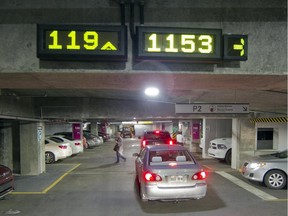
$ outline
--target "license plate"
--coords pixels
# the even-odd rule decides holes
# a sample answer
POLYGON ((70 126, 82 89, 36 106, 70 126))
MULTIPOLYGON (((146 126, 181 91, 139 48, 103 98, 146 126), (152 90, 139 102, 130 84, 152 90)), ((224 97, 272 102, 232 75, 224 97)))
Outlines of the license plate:
POLYGON ((170 176, 170 182, 184 182, 185 181, 185 177, 183 176, 170 176))

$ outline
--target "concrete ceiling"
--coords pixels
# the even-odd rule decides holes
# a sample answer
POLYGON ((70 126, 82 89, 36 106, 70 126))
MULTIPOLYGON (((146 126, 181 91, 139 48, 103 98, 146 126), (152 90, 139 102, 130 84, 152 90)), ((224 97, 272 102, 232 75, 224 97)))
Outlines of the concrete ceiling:
POLYGON ((143 92, 145 87, 153 85, 160 88, 160 95, 152 100, 170 103, 250 103, 250 111, 273 113, 281 115, 287 114, 287 76, 283 75, 242 75, 183 73, 153 73, 149 72, 133 74, 134 73, 120 73, 116 72, 102 73, 91 73, 87 72, 79 73, 45 73, 38 72, 36 73, 0 73, 0 83, 1 95, 19 97, 86 97, 116 99, 147 100, 143 92))

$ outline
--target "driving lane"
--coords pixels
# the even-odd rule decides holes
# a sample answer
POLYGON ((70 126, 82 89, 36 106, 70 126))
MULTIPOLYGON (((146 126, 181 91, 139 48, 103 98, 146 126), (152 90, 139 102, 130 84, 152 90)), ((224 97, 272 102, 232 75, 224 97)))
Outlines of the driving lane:
POLYGON ((68 215, 72 216, 85 215, 109 216, 150 215, 204 215, 222 216, 227 215, 239 216, 246 215, 264 216, 267 215, 287 216, 287 190, 278 192, 273 191, 275 198, 279 192, 282 198, 286 198, 275 201, 265 201, 252 193, 240 187, 217 172, 222 172, 229 173, 238 179, 237 172, 231 169, 226 165, 214 160, 199 160, 206 170, 208 174, 207 180, 208 184, 208 189, 206 197, 202 199, 179 202, 160 202, 156 201, 143 203, 139 200, 137 185, 135 182, 134 159, 132 154, 139 151, 140 140, 136 139, 124 139, 124 153, 127 158, 126 162, 121 161, 119 164, 115 164, 116 158, 115 153, 112 149, 115 143, 112 140, 97 148, 85 150, 85 152, 74 157, 69 158, 51 166, 58 167, 71 165, 72 167, 78 166, 69 172, 63 172, 63 175, 56 181, 52 180, 49 189, 44 193, 35 194, 31 193, 19 194, 10 194, 4 199, 0 201, 0 214, 7 215, 14 211, 20 215, 34 216, 35 215, 48 216, 68 215))

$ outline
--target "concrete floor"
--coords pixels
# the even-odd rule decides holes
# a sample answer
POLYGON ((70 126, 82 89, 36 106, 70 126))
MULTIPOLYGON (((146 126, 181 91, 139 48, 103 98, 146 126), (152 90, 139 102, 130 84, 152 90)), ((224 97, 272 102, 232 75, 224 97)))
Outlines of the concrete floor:
POLYGON ((115 142, 110 141, 101 146, 94 149, 85 150, 85 152, 74 157, 66 159, 51 165, 47 165, 47 172, 39 176, 15 176, 15 183, 16 190, 0 201, 0 215, 7 215, 14 214, 34 216, 83 215, 111 216, 146 215, 174 215, 204 215, 222 216, 227 215, 239 216, 246 215, 264 216, 268 215, 287 216, 287 190, 275 191, 254 183, 249 182, 242 178, 239 172, 230 168, 225 164, 213 159, 203 159, 196 155, 199 161, 203 166, 208 174, 207 180, 208 184, 208 190, 205 198, 198 200, 192 200, 178 203, 170 202, 155 202, 142 203, 139 199, 135 182, 134 161, 132 154, 139 151, 139 139, 125 139, 125 145, 124 152, 128 160, 119 164, 114 163, 116 159, 115 154, 112 149, 115 142), (246 183, 254 189, 252 190, 245 184, 243 188, 226 178, 224 174, 234 177, 238 181, 246 183), (274 200, 266 200, 254 194, 253 190, 258 191, 275 198, 274 200))

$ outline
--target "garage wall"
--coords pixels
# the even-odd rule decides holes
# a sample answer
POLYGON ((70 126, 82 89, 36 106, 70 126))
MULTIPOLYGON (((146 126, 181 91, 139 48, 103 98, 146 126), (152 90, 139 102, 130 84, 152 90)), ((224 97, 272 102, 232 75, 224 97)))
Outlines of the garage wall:
POLYGON ((206 129, 205 127, 206 133, 206 140, 209 141, 218 138, 232 137, 232 120, 230 119, 206 119, 206 129))
MULTIPOLYGON (((90 72, 101 72, 101 70, 111 69, 125 73, 141 73, 141 69, 164 70, 208 72, 234 74, 287 74, 287 50, 282 48, 287 46, 287 1, 283 0, 272 1, 268 0, 244 0, 237 4, 233 1, 217 0, 192 1, 190 0, 172 1, 154 0, 145 2, 144 16, 146 25, 204 28, 219 28, 223 30, 223 34, 248 34, 249 54, 248 61, 237 63, 225 63, 217 66, 211 65, 200 66, 194 64, 176 65, 164 64, 160 67, 153 64, 137 64, 132 67, 131 48, 132 43, 129 36, 129 62, 123 67, 116 63, 107 64, 92 62, 88 63, 66 62, 55 62, 39 61, 36 56, 36 23, 84 23, 107 24, 121 24, 120 6, 114 1, 101 0, 85 1, 84 5, 82 0, 68 1, 51 0, 48 5, 46 0, 27 0, 22 2, 5 0, 1 3, 0 24, 0 42, 1 46, 0 55, 0 72, 42 72, 46 71, 56 76, 59 71, 66 73, 82 73, 86 68, 90 72)), ((139 25, 138 7, 135 9, 135 25, 139 25)), ((126 19, 128 25, 129 19, 128 8, 127 10, 126 19)))
MULTIPOLYGON (((257 131, 257 128, 273 128, 274 132, 273 143, 273 150, 275 151, 279 151, 287 149, 287 123, 257 123, 256 122, 255 127, 257 131)), ((261 152, 260 150, 259 152, 261 152)))

